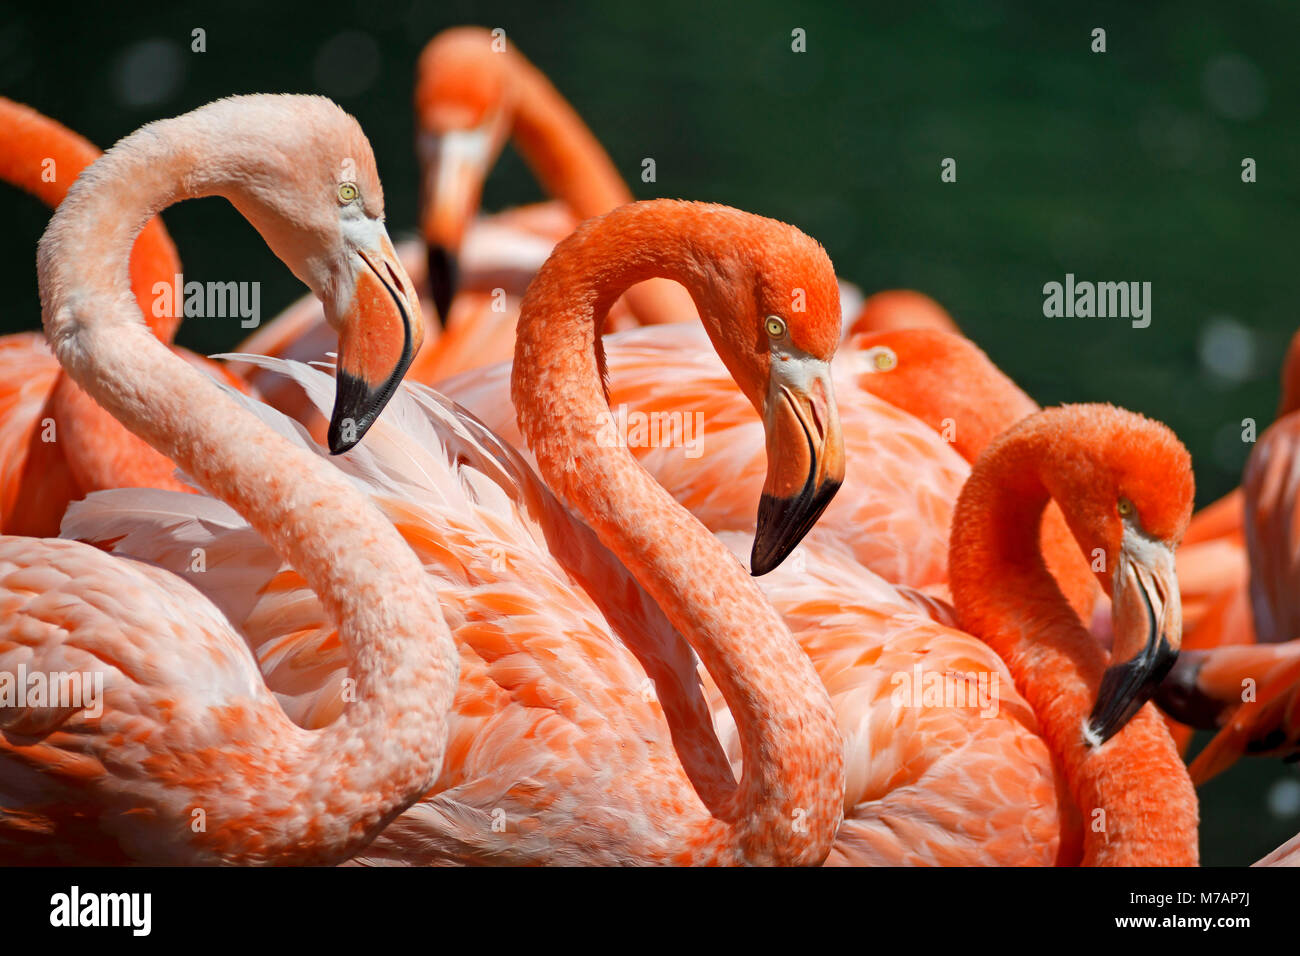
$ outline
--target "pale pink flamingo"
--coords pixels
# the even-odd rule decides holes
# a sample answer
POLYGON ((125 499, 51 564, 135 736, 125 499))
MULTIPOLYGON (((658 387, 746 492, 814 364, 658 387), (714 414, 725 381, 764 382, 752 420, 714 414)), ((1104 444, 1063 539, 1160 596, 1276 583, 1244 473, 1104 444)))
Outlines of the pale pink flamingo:
MULTIPOLYGON (((0 489, 0 530, 10 534, 54 536, 68 503, 93 490, 127 486, 144 486, 188 490, 174 475, 175 466, 117 422, 63 373, 41 335, 21 333, 0 339, 0 489)), ((80 172, 100 155, 99 150, 74 132, 25 105, 0 97, 0 179, 35 195, 52 208, 57 207, 80 172)), ((179 322, 178 316, 154 314, 155 283, 171 284, 181 270, 176 252, 159 218, 149 220, 133 247, 130 262, 130 285, 146 322, 160 339, 170 343, 179 322)), ((183 349, 175 350, 192 364, 236 387, 246 387, 225 368, 183 349)))
POLYGON ((6 861, 206 863, 328 863, 352 855, 431 785, 443 761, 447 714, 457 683, 457 656, 434 590, 412 552, 363 494, 315 455, 276 436, 209 379, 169 353, 144 324, 127 283, 127 259, 141 226, 160 209, 182 199, 221 194, 258 228, 271 247, 324 301, 341 337, 336 452, 358 439, 385 402, 418 344, 421 326, 414 295, 384 231, 382 192, 368 142, 353 118, 320 97, 248 96, 222 100, 178 118, 155 122, 123 140, 83 173, 51 220, 37 251, 45 330, 62 365, 91 396, 203 487, 238 510, 309 583, 336 629, 356 695, 334 724, 309 733, 291 722, 266 688, 248 648, 229 620, 181 577, 71 541, 0 537, 0 671, 14 683, 23 675, 83 673, 103 680, 99 704, 35 697, 28 683, 0 711, 0 841, 6 861))
MULTIPOLYGON (((427 564, 464 655, 447 765, 434 793, 397 820, 364 854, 372 862, 620 862, 668 856, 626 844, 658 833, 624 808, 634 791, 655 788, 692 820, 735 788, 691 672, 694 664, 664 618, 703 613, 674 596, 652 603, 623 568, 551 495, 519 457, 484 427, 432 392, 404 390, 361 448, 339 464, 367 487, 427 564), (563 634, 535 608, 571 614, 563 634), (626 734, 639 742, 629 755, 610 740, 626 734)), ((1087 839, 1088 862, 1185 862, 1196 857, 1185 773, 1151 710, 1095 753, 1080 753, 1089 697, 1100 685, 1105 656, 1097 647, 1072 648, 1073 632, 1041 635, 1073 675, 1035 693, 1060 690, 1065 702, 1039 722, 1012 685, 1011 673, 979 639, 932 622, 930 604, 810 544, 801 570, 779 568, 764 587, 827 685, 847 752, 848 788, 831 862, 1044 863, 1078 860, 1081 828, 1071 789, 1110 822, 1087 839), (892 676, 915 668, 938 674, 977 672, 997 676, 994 715, 959 706, 891 707, 892 676), (1166 822, 1144 831, 1139 819, 1154 787, 1168 788, 1175 805, 1166 822), (1064 722, 1052 735, 1072 772, 1060 775, 1044 737, 1050 721, 1064 722), (1123 769, 1131 763, 1150 775, 1141 782, 1123 769)), ((667 257, 664 244, 709 224, 700 207, 653 203, 630 207, 593 222, 560 246, 525 306, 520 348, 532 356, 516 379, 521 416, 537 435, 539 463, 619 552, 631 540, 655 554, 636 563, 663 592, 720 597, 745 580, 733 559, 680 578, 661 571, 664 550, 697 570, 707 536, 660 493, 648 502, 649 481, 617 443, 602 444, 598 436, 607 417, 595 356, 600 311, 628 277, 605 259, 634 247, 667 257), (579 400, 568 355, 554 355, 553 335, 584 359, 585 392, 579 400), (594 492, 591 473, 609 475, 614 492, 594 492), (626 515, 654 515, 628 531, 626 515), (592 288, 594 272, 613 286, 592 288), (664 524, 676 529, 666 550, 664 524)), ((268 682, 299 720, 312 727, 337 714, 342 663, 327 623, 294 576, 234 516, 209 509, 198 522, 180 516, 165 494, 99 495, 75 511, 67 531, 174 568, 195 546, 258 569, 255 587, 191 575, 251 636, 268 682)), ((1105 582, 1120 587, 1125 656, 1145 641, 1176 640, 1176 589, 1161 549, 1130 556, 1130 538, 1076 500, 1092 545, 1113 547, 1123 568, 1105 582), (1132 590, 1158 588, 1159 632, 1132 590)), ((706 286, 690 281, 720 349, 770 334, 752 290, 760 281, 775 309, 788 278, 758 260, 753 276, 732 265, 706 286), (723 314, 738 326, 737 301, 753 331, 741 336, 713 326, 723 314)), ((1084 409, 1067 422, 1105 426, 1154 448, 1144 470, 1178 476, 1187 458, 1168 431, 1132 416, 1084 409)), ((743 712, 709 684, 721 735, 745 780, 753 740, 743 712)), ((1066 441, 1055 453, 1063 461, 1089 453, 1128 481, 1137 464, 1085 426, 1077 447, 1066 441)), ((1144 687, 1140 683, 1098 701, 1095 710, 1116 728, 1144 687)), ((326 375, 296 365, 287 369, 322 408, 330 387, 326 375)), ((785 236, 767 224, 765 241, 742 244, 789 260, 785 236)), ((738 256, 717 226, 708 234, 710 257, 738 256)), ((1143 516, 1159 529, 1163 508, 1139 495, 1143 516)), ((723 535, 733 553, 749 547, 753 535, 723 535)), ((787 821, 795 834, 814 823, 807 809, 787 821)), ((771 655, 750 643, 759 665, 771 655)), ((764 394, 761 377, 745 394, 764 394)), ((732 359, 742 375, 751 361, 732 359)))

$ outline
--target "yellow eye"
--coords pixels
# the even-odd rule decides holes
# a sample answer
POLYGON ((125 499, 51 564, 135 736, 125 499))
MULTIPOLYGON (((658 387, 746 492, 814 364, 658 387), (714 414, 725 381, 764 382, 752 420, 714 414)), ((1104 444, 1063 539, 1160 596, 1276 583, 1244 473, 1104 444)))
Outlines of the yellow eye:
POLYGON ((340 202, 345 204, 350 203, 359 196, 359 192, 355 184, 349 182, 345 182, 338 185, 338 197, 340 202))
POLYGON ((765 326, 768 335, 773 338, 779 338, 785 335, 786 331, 786 324, 782 319, 776 316, 767 316, 765 326))
POLYGON ((1117 504, 1119 514, 1124 517, 1132 516, 1135 511, 1135 507, 1131 501, 1124 497, 1120 497, 1117 504))
POLYGON ((880 346, 870 350, 868 354, 871 368, 877 371, 889 371, 895 368, 898 363, 896 353, 888 347, 880 346))

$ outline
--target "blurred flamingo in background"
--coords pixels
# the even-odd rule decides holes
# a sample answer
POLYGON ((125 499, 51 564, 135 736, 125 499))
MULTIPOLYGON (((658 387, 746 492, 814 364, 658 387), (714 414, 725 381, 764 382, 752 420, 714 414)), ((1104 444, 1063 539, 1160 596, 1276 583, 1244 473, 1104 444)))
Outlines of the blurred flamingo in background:
POLYGON ((1261 435, 1248 460, 1239 491, 1249 572, 1228 591, 1232 613, 1206 619, 1218 628, 1215 642, 1204 641, 1182 657, 1161 695, 1162 706, 1191 727, 1219 731, 1190 767, 1197 783, 1209 780, 1245 754, 1300 759, 1300 600, 1296 599, 1300 581, 1300 335, 1293 336, 1284 364, 1279 419, 1261 435))
MULTIPOLYGON (((95 489, 135 486, 188 490, 174 475, 176 466, 122 426, 61 371, 42 334, 21 333, 0 338, 0 493, 0 532, 40 536, 54 536, 68 503, 95 489)), ((55 209, 81 171, 100 155, 99 150, 79 135, 28 107, 0 96, 0 180, 23 189, 55 209)), ((181 269, 174 247, 159 218, 148 221, 130 254, 131 289, 147 324, 161 341, 171 342, 179 323, 178 315, 156 315, 154 283, 172 284, 181 269)), ((224 367, 185 350, 175 350, 193 365, 236 387, 243 387, 224 367)))
MULTIPOLYGON (((457 372, 507 359, 512 355, 519 297, 552 248, 581 221, 632 201, 633 197, 607 153, 551 83, 503 37, 478 27, 458 27, 441 32, 423 50, 417 67, 415 105, 421 183, 419 219, 424 248, 405 244, 399 250, 417 282, 426 277, 433 305, 426 346, 409 373, 410 380, 433 383, 457 372), (514 143, 555 202, 518 208, 475 222, 485 180, 507 140, 514 143)), ((324 358, 330 336, 316 301, 308 296, 239 346, 238 350, 310 361, 324 358)), ((674 283, 657 279, 631 287, 612 315, 615 326, 685 321, 695 316, 690 297, 674 283)), ((315 411, 290 381, 249 368, 242 368, 274 406, 297 418, 311 421, 315 411)))
MULTIPOLYGON (((1300 544, 1300 530, 1294 524, 1297 479, 1278 464, 1268 480, 1256 473, 1254 491, 1247 489, 1250 465, 1241 486, 1195 514, 1180 554, 1179 573, 1191 596, 1186 632, 1188 649, 1207 649, 1224 645, 1284 642, 1300 636, 1300 604, 1295 601, 1294 583, 1300 544)), ((1300 410, 1300 332, 1293 337, 1283 362, 1280 399, 1275 423, 1280 424, 1300 410)), ((1268 457, 1290 459, 1289 440, 1279 436, 1272 440, 1279 445, 1268 457)), ((1262 454, 1257 445, 1251 460, 1262 454)))
MULTIPOLYGON (((554 241, 568 234, 581 221, 633 201, 633 196, 599 141, 544 75, 517 51, 503 32, 465 26, 444 31, 427 45, 418 62, 415 98, 418 155, 422 166, 420 229, 428 249, 430 285, 441 316, 449 319, 451 299, 458 290, 458 258, 466 230, 478 211, 484 182, 507 139, 514 144, 548 193, 555 197, 571 217, 566 223, 555 218, 545 235, 554 241)), ((635 285, 625 293, 631 311, 643 325, 677 322, 694 317, 691 298, 677 284, 659 279, 635 285)))
POLYGON ((1232 723, 1193 765, 1195 779, 1203 781, 1222 771, 1243 753, 1293 754, 1300 739, 1300 715, 1291 713, 1300 703, 1286 705, 1280 698, 1290 699, 1285 680, 1273 673, 1290 653, 1263 649, 1217 650, 1238 645, 1286 643, 1300 638, 1300 604, 1295 595, 1300 575, 1300 520, 1297 507, 1300 484, 1296 443, 1300 430, 1300 332, 1292 337, 1283 365, 1277 421, 1262 435, 1249 457, 1241 486, 1200 512, 1188 532, 1193 541, 1180 551, 1179 574, 1190 581, 1198 601, 1199 615, 1187 629, 1186 654, 1162 699, 1187 722, 1172 724, 1176 738, 1185 750, 1195 728, 1216 730, 1232 723), (1242 708, 1242 681, 1250 678, 1262 694, 1242 708), (1270 674, 1268 700, 1264 700, 1262 675, 1270 674))
POLYGON ((269 692, 241 635, 218 609, 178 576, 71 541, 0 536, 0 665, 10 674, 87 672, 104 682, 92 701, 30 702, 26 685, 17 704, 0 710, 0 843, 9 862, 328 863, 348 858, 428 788, 441 766, 458 659, 434 591, 411 550, 363 494, 317 456, 278 437, 207 377, 169 353, 142 322, 125 280, 131 248, 149 213, 185 198, 224 195, 262 231, 276 253, 321 296, 340 329, 343 376, 376 388, 340 388, 334 415, 362 423, 379 412, 420 340, 418 308, 383 227, 382 194, 367 140, 354 120, 323 97, 253 96, 225 99, 179 118, 152 123, 120 143, 85 172, 53 217, 39 246, 38 267, 46 332, 67 372, 114 416, 250 521, 321 598, 356 686, 355 700, 331 727, 309 732, 291 723, 269 692), (338 182, 339 151, 355 158, 355 181, 338 182))

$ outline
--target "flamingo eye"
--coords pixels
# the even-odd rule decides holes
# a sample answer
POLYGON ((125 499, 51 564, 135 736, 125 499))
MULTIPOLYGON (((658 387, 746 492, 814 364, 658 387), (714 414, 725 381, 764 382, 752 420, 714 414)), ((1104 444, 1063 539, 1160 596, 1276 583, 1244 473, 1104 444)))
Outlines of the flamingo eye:
POLYGON ((1125 497, 1119 497, 1117 505, 1119 514, 1123 517, 1128 517, 1133 515, 1136 509, 1133 503, 1125 497))
POLYGON ((887 372, 897 367, 898 361, 896 353, 891 349, 885 346, 877 346, 867 351, 867 357, 870 368, 874 371, 887 372))
POLYGON ((359 197, 359 191, 356 185, 350 182, 345 182, 338 185, 338 195, 339 201, 343 204, 347 204, 352 202, 359 197))
POLYGON ((765 327, 768 335, 774 339, 780 338, 786 334, 786 324, 782 319, 776 316, 767 316, 765 323, 765 327))

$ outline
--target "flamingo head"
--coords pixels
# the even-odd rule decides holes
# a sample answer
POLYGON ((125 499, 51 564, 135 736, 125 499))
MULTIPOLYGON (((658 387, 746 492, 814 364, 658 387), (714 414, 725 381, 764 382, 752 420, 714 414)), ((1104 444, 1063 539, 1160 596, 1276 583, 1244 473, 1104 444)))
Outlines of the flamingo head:
POLYGON ((767 471, 759 506, 756 535, 751 556, 752 573, 759 576, 777 567, 813 526, 842 484, 845 466, 841 428, 833 391, 830 364, 840 337, 841 318, 837 284, 831 262, 820 245, 791 225, 746 215, 747 227, 728 233, 693 292, 701 316, 721 358, 762 419, 766 435, 767 471))
POLYGON ((1111 599, 1114 640, 1112 660, 1105 673, 1084 733, 1090 744, 1098 747, 1121 729, 1150 698, 1175 661, 1181 644, 1182 614, 1174 554, 1190 518, 1195 493, 1189 453, 1168 428, 1136 414, 1101 405, 1082 406, 1083 414, 1067 420, 1073 438, 1083 438, 1086 444, 1071 441, 1063 447, 1091 449, 1087 455, 1065 452, 1048 484, 1100 582, 1111 599))
MULTIPOLYGON (((327 440, 332 454, 344 453, 359 441, 391 397, 423 341, 424 326, 416 292, 397 255, 385 227, 383 194, 370 145, 356 120, 323 97, 283 97, 297 113, 293 127, 286 125, 281 149, 255 153, 231 201, 260 232, 271 248, 322 302, 327 320, 339 334, 336 397, 327 440)), ((227 101, 252 109, 281 106, 276 97, 245 97, 227 101)))
POLYGON ((508 135, 514 111, 515 84, 511 82, 512 59, 503 36, 498 38, 482 28, 467 27, 444 31, 427 44, 418 62, 416 87, 417 155, 420 167, 420 226, 428 251, 430 289, 441 322, 445 325, 458 280, 458 252, 466 229, 480 204, 483 184, 508 135))

